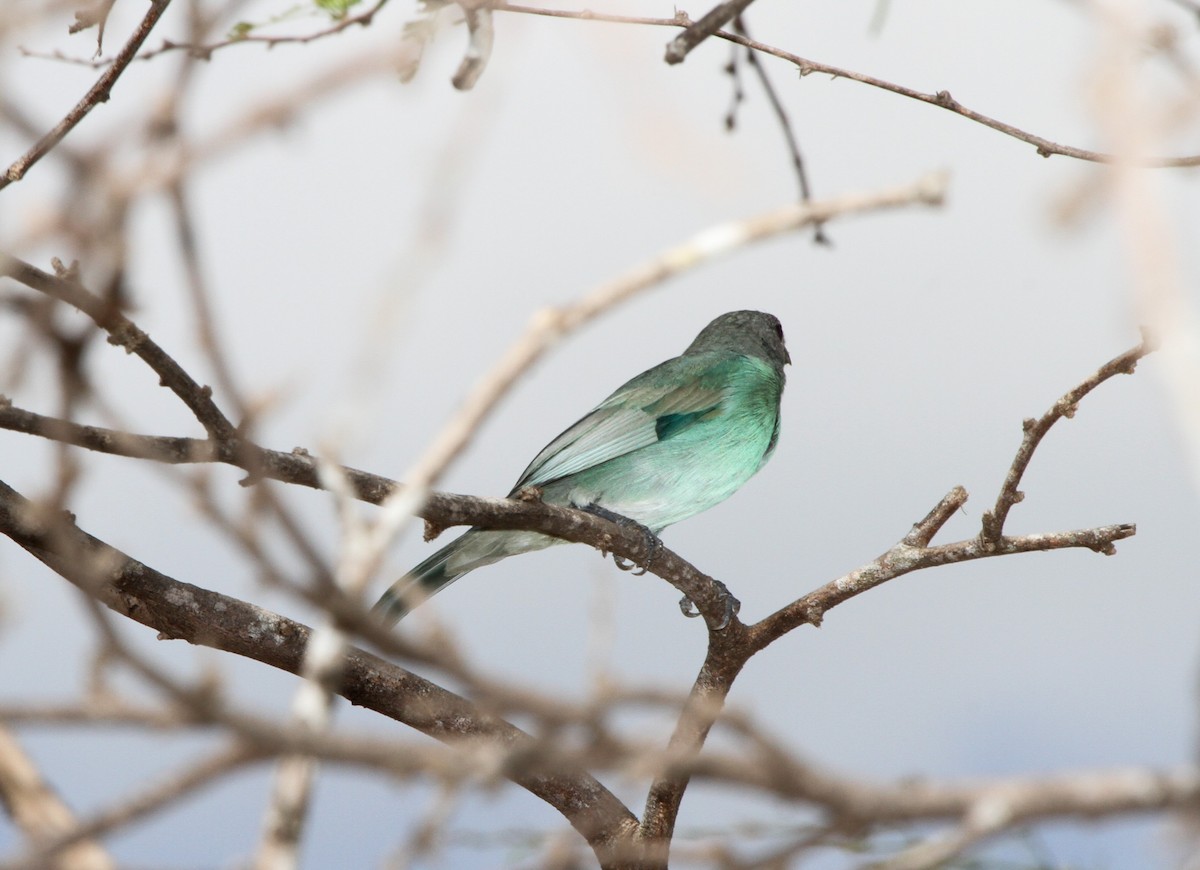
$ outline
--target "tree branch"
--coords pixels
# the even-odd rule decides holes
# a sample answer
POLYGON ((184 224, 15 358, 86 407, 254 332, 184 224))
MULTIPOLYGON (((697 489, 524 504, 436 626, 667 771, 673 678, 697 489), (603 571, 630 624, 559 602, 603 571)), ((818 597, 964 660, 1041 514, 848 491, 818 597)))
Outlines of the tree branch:
MULTIPOLYGON (((0 726, 0 804, 32 843, 40 844, 75 826, 74 815, 50 784, 46 782, 32 760, 7 728, 0 726)), ((109 870, 116 866, 111 856, 94 840, 81 837, 59 859, 54 865, 55 870, 109 870)))
POLYGON ((0 176, 0 190, 24 177, 28 170, 51 150, 98 104, 108 100, 113 86, 134 58, 137 52, 169 4, 171 0, 151 0, 150 7, 129 40, 114 59, 110 67, 100 76, 92 87, 61 121, 35 144, 27 153, 10 165, 4 174, 0 176))
MULTIPOLYGON (((828 583, 749 627, 734 618, 724 630, 709 632, 707 654, 670 740, 666 758, 677 762, 676 768, 658 777, 651 787, 639 832, 645 849, 664 865, 683 795, 691 779, 691 762, 697 758, 733 684, 750 658, 779 638, 804 624, 820 625, 825 613, 832 607, 892 579, 916 570, 1000 555, 1080 547, 1107 554, 1115 552, 1114 543, 1137 533, 1132 523, 1066 532, 1000 538, 985 542, 981 536, 952 544, 931 546, 931 540, 967 499, 966 489, 956 486, 892 548, 865 566, 828 583)), ((1133 363, 1151 349, 1144 343, 1103 366, 1056 404, 1057 415, 1045 423, 1042 433, 1104 380, 1120 371, 1130 371, 1133 363)), ((1041 436, 1027 445, 1023 444, 1015 462, 1027 463, 1041 436)))
MULTIPOLYGON (((834 65, 808 59, 792 53, 725 30, 719 30, 711 35, 784 60, 795 65, 802 76, 814 72, 850 80, 948 110, 1011 137, 1035 146, 1041 156, 1061 155, 1089 162, 1116 163, 1115 155, 1057 143, 971 109, 953 99, 947 90, 928 93, 834 65)), ((674 18, 651 18, 604 14, 587 11, 553 10, 501 2, 493 8, 500 11, 588 21, 602 21, 653 26, 685 27, 690 24, 686 17, 677 14, 674 18)), ((1176 168, 1200 166, 1200 154, 1177 157, 1152 157, 1139 159, 1136 165, 1145 168, 1176 168)))
MULTIPOLYGON (((369 26, 378 12, 390 0, 377 0, 370 7, 359 13, 338 18, 333 24, 315 31, 303 34, 259 35, 240 26, 234 28, 233 34, 219 41, 201 44, 189 41, 181 42, 165 38, 158 46, 139 52, 134 59, 141 61, 149 60, 161 54, 183 52, 202 60, 209 60, 215 52, 237 45, 260 45, 270 49, 282 45, 311 43, 342 32, 356 25, 369 26)), ((59 51, 43 52, 21 49, 22 55, 97 68, 109 67, 117 61, 117 57, 86 58, 68 55, 59 51)))
POLYGON ((669 64, 677 64, 683 61, 694 48, 738 16, 751 4, 754 0, 725 0, 715 6, 696 22, 689 25, 667 45, 664 59, 669 64))
POLYGON ((1035 450, 1051 427, 1063 417, 1073 418, 1081 400, 1101 383, 1118 374, 1132 374, 1139 360, 1155 349, 1155 343, 1144 331, 1142 343, 1106 363, 1085 380, 1058 399, 1052 407, 1038 419, 1028 418, 1023 423, 1024 436, 1004 481, 994 507, 983 514, 980 540, 986 545, 996 545, 1000 543, 1007 515, 1013 506, 1025 497, 1017 488, 1035 450))
POLYGON ((0 274, 72 306, 86 315, 101 329, 108 333, 110 343, 121 347, 142 359, 160 378, 161 384, 171 390, 189 409, 213 439, 226 443, 236 441, 235 428, 213 401, 211 388, 199 384, 169 355, 123 314, 119 311, 114 303, 89 291, 70 276, 52 275, 14 257, 0 253, 0 274))
MULTIPOLYGON (((299 674, 311 630, 303 625, 249 603, 172 579, 80 530, 69 516, 46 517, 39 507, 0 481, 0 534, 6 535, 40 561, 115 612, 155 629, 164 637, 180 639, 243 656, 294 674, 299 674)), ((465 739, 480 739, 512 753, 524 746, 533 748, 534 738, 503 720, 480 712, 467 700, 364 651, 352 647, 347 656, 339 693, 351 702, 387 716, 453 746, 465 739)), ((513 764, 503 774, 562 813, 600 854, 631 831, 637 822, 619 800, 585 771, 577 769, 529 770, 513 764)))

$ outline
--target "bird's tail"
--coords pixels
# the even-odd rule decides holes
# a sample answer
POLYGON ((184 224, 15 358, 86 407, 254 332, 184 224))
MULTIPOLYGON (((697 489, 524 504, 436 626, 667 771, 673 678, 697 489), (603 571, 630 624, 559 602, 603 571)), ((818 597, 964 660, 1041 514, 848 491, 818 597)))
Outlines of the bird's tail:
POLYGON ((534 533, 523 532, 470 530, 416 566, 388 589, 371 610, 389 625, 395 624, 414 608, 465 574, 477 568, 488 565, 514 554, 542 548, 558 542, 556 539, 534 533))

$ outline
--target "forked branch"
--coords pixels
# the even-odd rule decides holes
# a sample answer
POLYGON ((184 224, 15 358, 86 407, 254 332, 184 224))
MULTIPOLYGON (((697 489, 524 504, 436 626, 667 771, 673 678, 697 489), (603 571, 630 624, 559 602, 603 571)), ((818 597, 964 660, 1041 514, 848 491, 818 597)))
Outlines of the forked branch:
MULTIPOLYGON (((1137 526, 1128 523, 1064 532, 984 539, 983 535, 949 544, 932 545, 932 539, 968 498, 966 489, 956 486, 895 545, 871 562, 808 593, 755 624, 747 626, 735 619, 724 631, 710 631, 707 654, 670 742, 666 757, 675 763, 675 768, 655 781, 650 792, 639 833, 653 853, 665 857, 683 796, 690 781, 691 770, 737 676, 754 654, 803 624, 819 626, 828 610, 880 584, 917 570, 1003 555, 1079 547, 1106 554, 1115 553, 1115 542, 1135 535, 1137 526)), ((1056 421, 1070 414, 1085 395, 1114 374, 1131 371, 1134 363, 1153 348, 1145 341, 1108 363, 1068 393, 1040 420, 1032 423, 1014 461, 1015 476, 1002 487, 998 505, 1009 497, 1043 435, 1056 421)))

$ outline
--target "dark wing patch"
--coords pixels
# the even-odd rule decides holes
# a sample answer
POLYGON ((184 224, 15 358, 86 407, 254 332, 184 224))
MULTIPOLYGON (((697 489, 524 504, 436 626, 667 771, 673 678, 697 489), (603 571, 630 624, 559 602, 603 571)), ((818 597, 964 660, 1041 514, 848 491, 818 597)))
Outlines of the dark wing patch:
POLYGON ((680 433, 693 424, 710 418, 719 410, 719 406, 712 407, 689 413, 673 413, 663 415, 657 418, 655 425, 657 439, 662 442, 680 433))

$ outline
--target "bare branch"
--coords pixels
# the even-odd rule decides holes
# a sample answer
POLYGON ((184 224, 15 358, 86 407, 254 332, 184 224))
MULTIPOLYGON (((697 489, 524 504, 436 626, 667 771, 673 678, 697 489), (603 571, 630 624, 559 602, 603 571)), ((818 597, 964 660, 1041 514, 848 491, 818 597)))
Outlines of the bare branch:
MULTIPOLYGON (((850 80, 948 110, 1011 137, 1035 146, 1041 156, 1061 155, 1088 162, 1111 163, 1117 161, 1114 155, 1057 143, 971 109, 952 98, 948 90, 928 93, 851 70, 809 59, 728 31, 718 30, 713 36, 792 62, 803 76, 814 72, 850 80)), ((678 15, 674 18, 649 18, 606 14, 587 11, 552 10, 507 3, 494 5, 494 10, 578 20, 600 21, 656 26, 685 27, 691 23, 678 15)), ((1200 165, 1200 154, 1177 157, 1138 157, 1135 165, 1146 168, 1180 168, 1200 165)))
POLYGON ((10 165, 0 179, 0 190, 25 176, 28 170, 52 149, 97 105, 108 100, 113 86, 134 58, 137 52, 169 4, 171 0, 151 0, 150 7, 130 38, 110 66, 76 105, 57 125, 37 142, 27 153, 10 165))
MULTIPOLYGON (((985 542, 978 537, 948 545, 930 546, 930 541, 967 499, 967 490, 956 486, 897 544, 869 564, 824 585, 749 627, 735 618, 721 631, 710 630, 707 654, 671 738, 666 755, 676 765, 652 784, 638 836, 648 851, 665 865, 667 847, 671 840, 681 801, 690 781, 692 761, 698 756, 733 684, 750 657, 804 623, 819 626, 828 609, 898 576, 935 566, 1016 553, 1080 547, 1107 554, 1114 552, 1114 543, 1137 533, 1134 524, 1123 524, 1069 532, 1001 538, 994 542, 985 542)), ((1071 408, 1106 377, 1128 368, 1147 351, 1142 345, 1108 364, 1068 395, 1071 408)))
POLYGON ((980 538, 985 545, 996 545, 1000 543, 1008 513, 1024 496, 1018 489, 1023 475, 1038 445, 1052 426, 1062 418, 1073 418, 1080 400, 1102 383, 1117 374, 1132 374, 1138 361, 1155 349, 1155 344, 1145 333, 1140 344, 1106 363, 1082 382, 1057 400, 1053 406, 1038 419, 1028 419, 1023 422, 1024 436, 1004 481, 994 507, 983 514, 980 538))
POLYGON ((664 59, 669 64, 677 64, 683 61, 694 48, 741 14, 754 0, 723 0, 696 22, 687 26, 684 31, 674 38, 667 46, 664 59))
MULTIPOLYGON (((762 754, 754 761, 730 753, 708 752, 691 765, 692 776, 719 782, 735 782, 788 799, 809 801, 825 808, 837 822, 886 824, 939 821, 963 821, 984 836, 1018 827, 1034 819, 1061 818, 1095 818, 1131 812, 1185 807, 1200 798, 1200 769, 1190 765, 1163 771, 1140 768, 1055 773, 1051 775, 972 779, 956 781, 910 780, 885 785, 837 775, 810 763, 798 762, 784 753, 762 754)), ((948 852, 942 860, 954 857, 948 852)))
POLYGON ((41 844, 37 850, 6 865, 7 870, 36 870, 50 866, 48 862, 61 851, 162 810, 232 772, 257 760, 261 755, 260 751, 251 747, 238 745, 220 750, 207 756, 133 797, 77 825, 48 842, 41 844))
POLYGON ((72 278, 51 275, 11 256, 0 254, 0 276, 7 276, 29 287, 68 304, 85 314, 100 328, 107 332, 110 342, 141 358, 161 378, 161 383, 173 392, 193 413, 211 437, 219 441, 235 441, 235 428, 213 401, 210 388, 199 384, 171 357, 110 302, 89 291, 72 278))
MULTIPOLYGON (((216 52, 233 46, 244 45, 259 45, 270 49, 280 45, 312 43, 343 32, 356 25, 369 26, 378 12, 390 0, 378 0, 362 12, 339 18, 328 26, 312 32, 303 34, 264 35, 248 32, 243 28, 236 28, 234 34, 218 41, 202 43, 164 39, 158 46, 139 52, 134 59, 141 61, 149 60, 159 55, 176 52, 184 52, 198 59, 207 60, 216 52)), ((22 49, 24 56, 61 61, 65 63, 101 68, 110 66, 116 62, 116 57, 102 58, 98 57, 88 58, 68 55, 57 51, 46 53, 22 49)))
POLYGON ((35 703, 0 705, 0 723, 15 725, 30 723, 60 726, 135 726, 149 729, 170 730, 189 724, 205 725, 190 718, 182 711, 130 704, 103 697, 94 699, 89 698, 81 703, 61 704, 35 703))
MULTIPOLYGON (((6 484, 0 483, 0 530, 43 563, 114 611, 157 630, 165 637, 182 639, 250 658, 294 674, 299 674, 311 629, 254 605, 169 578, 80 530, 69 517, 63 515, 50 524, 42 511, 6 484)), ((469 737, 514 750, 532 745, 529 735, 498 718, 481 713, 466 700, 371 654, 353 648, 346 658, 340 694, 355 704, 370 708, 444 742, 456 744, 469 737)), ((503 774, 555 808, 600 852, 633 829, 636 822, 620 802, 588 773, 565 766, 549 771, 513 764, 503 774)))
MULTIPOLYGON (((809 202, 813 198, 804 160, 789 116, 770 78, 764 65, 753 50, 746 50, 747 61, 754 71, 778 121, 786 143, 799 187, 799 202, 809 202)), ((814 242, 829 245, 830 241, 825 234, 823 224, 817 222, 814 226, 814 242)), ((749 33, 743 19, 739 16, 734 19, 734 31, 749 38, 749 33)))
MULTIPOLYGON (((1005 537, 997 545, 985 544, 976 538, 950 544, 928 547, 915 547, 901 541, 872 562, 829 583, 795 601, 750 628, 755 643, 764 647, 796 627, 805 623, 819 626, 825 613, 832 607, 888 581, 917 570, 998 556, 1076 548, 1081 548, 1108 555, 1115 552, 1114 543, 1136 534, 1136 525, 1126 523, 1064 532, 1005 537)), ((954 492, 966 493, 958 487, 954 492)))
MULTIPOLYGON (((8 729, 0 726, 0 803, 19 828, 35 843, 43 842, 73 828, 76 823, 72 812, 43 778, 32 761, 8 729)), ((54 864, 55 870, 107 870, 116 866, 113 860, 96 842, 80 837, 54 864)))
POLYGON ((494 28, 492 11, 486 4, 478 6, 462 1, 469 37, 468 47, 457 70, 452 78, 452 84, 456 89, 464 91, 472 89, 485 69, 492 53, 494 37, 494 28))

